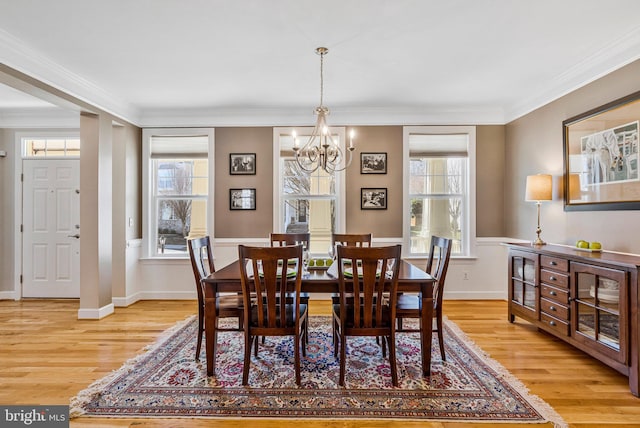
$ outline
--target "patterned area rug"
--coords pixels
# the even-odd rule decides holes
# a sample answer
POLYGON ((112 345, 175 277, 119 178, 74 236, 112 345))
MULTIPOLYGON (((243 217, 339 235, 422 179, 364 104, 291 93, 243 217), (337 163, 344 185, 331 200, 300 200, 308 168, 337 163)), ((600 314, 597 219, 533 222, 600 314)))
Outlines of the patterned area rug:
POLYGON ((229 332, 219 333, 219 351, 215 377, 207 378, 204 354, 199 363, 194 360, 196 340, 197 320, 193 317, 168 330, 157 343, 147 348, 144 353, 129 361, 119 370, 96 382, 71 400, 71 416, 146 417, 252 417, 360 419, 397 419, 435 421, 553 423, 557 426, 566 426, 560 416, 544 401, 527 393, 526 388, 497 362, 491 359, 465 336, 454 323, 445 319, 445 345, 447 362, 441 361, 435 335, 434 340, 431 377, 421 378, 419 334, 397 334, 399 388, 392 387, 388 360, 382 358, 381 349, 374 338, 348 338, 346 388, 338 387, 339 361, 334 357, 329 317, 311 317, 310 338, 306 358, 302 358, 302 387, 296 387, 293 365, 292 338, 269 338, 260 346, 258 359, 252 356, 249 386, 243 387, 241 383, 243 360, 243 333, 229 332))

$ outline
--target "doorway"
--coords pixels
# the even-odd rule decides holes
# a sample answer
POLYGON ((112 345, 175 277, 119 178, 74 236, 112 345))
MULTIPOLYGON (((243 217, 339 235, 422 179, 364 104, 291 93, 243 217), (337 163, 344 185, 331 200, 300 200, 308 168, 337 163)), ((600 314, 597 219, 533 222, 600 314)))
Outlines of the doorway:
POLYGON ((80 193, 80 162, 78 158, 54 159, 24 158, 23 163, 22 233, 22 296, 42 298, 78 298, 80 294, 80 193))

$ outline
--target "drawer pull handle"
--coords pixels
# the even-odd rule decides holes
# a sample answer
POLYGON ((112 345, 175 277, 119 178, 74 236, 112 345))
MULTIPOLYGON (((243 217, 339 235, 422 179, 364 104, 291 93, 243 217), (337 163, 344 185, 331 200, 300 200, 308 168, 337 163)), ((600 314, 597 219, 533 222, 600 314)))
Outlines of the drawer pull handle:
POLYGON ((549 324, 552 326, 556 326, 556 323, 554 321, 550 321, 549 324))
POLYGON ((552 290, 548 293, 552 296, 557 296, 557 293, 554 291, 552 290))
POLYGON ((549 279, 552 281, 556 281, 558 279, 556 277, 552 276, 551 275, 549 279))
POLYGON ((550 306, 549 309, 552 311, 556 311, 556 308, 554 306, 550 306))
POLYGON ((557 265, 557 262, 553 261, 550 261, 550 265, 555 266, 557 265))

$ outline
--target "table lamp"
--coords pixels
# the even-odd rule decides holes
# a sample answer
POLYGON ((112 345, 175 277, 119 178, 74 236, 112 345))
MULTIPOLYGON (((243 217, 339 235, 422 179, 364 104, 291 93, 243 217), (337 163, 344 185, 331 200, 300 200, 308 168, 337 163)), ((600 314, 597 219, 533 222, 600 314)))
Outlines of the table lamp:
POLYGON ((537 205, 537 226, 536 233, 537 237, 533 243, 533 245, 544 245, 545 243, 540 237, 541 232, 540 221, 540 209, 541 201, 547 201, 552 200, 552 176, 547 174, 539 174, 527 176, 526 180, 525 201, 535 201, 537 205))

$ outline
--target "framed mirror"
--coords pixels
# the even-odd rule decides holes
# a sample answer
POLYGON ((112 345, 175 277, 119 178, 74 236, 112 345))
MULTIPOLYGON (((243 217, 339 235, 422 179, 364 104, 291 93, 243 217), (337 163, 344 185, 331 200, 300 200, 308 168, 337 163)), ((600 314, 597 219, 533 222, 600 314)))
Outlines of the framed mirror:
POLYGON ((636 210, 640 208, 639 151, 640 103, 640 91, 564 121, 563 126, 564 170, 564 211, 599 210, 636 210))

